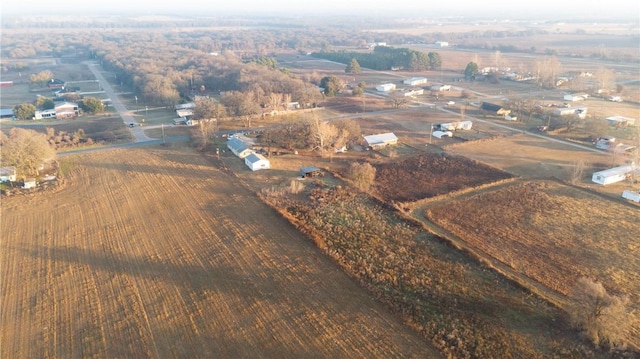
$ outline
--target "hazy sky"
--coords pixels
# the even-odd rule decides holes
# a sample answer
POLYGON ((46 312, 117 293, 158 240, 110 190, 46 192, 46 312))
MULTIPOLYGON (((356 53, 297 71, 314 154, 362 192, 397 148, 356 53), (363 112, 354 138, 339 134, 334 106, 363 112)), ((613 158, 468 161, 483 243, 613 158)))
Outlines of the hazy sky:
POLYGON ((405 0, 401 1, 385 0, 229 0, 222 1, 192 0, 68 0, 59 1, 52 0, 3 0, 1 10, 4 14, 25 13, 62 13, 66 12, 109 13, 132 13, 165 14, 173 12, 184 14, 204 15, 213 14, 245 13, 294 14, 306 14, 320 12, 360 13, 362 12, 383 14, 397 12, 423 17, 446 14, 451 15, 468 15, 476 12, 484 16, 511 14, 515 17, 524 17, 543 14, 600 18, 609 18, 617 15, 638 20, 640 16, 640 6, 637 0, 589 0, 575 1, 567 0, 561 1, 539 0, 522 1, 514 0, 447 0, 441 1, 419 0, 405 0))

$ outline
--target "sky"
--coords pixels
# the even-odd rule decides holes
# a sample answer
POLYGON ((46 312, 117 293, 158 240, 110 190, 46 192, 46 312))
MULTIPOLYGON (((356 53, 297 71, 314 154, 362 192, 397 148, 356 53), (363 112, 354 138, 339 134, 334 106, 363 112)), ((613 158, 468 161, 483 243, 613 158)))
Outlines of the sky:
POLYGON ((637 0, 600 0, 564 1, 539 0, 535 1, 501 0, 447 0, 443 1, 415 0, 394 1, 390 0, 229 0, 182 0, 176 1, 146 0, 3 0, 0 10, 4 15, 11 14, 75 13, 100 14, 130 14, 134 13, 157 14, 165 14, 172 13, 202 15, 214 14, 279 14, 288 15, 321 13, 362 14, 402 14, 423 17, 446 15, 450 16, 479 14, 483 16, 510 16, 524 18, 528 16, 549 15, 557 15, 599 18, 624 17, 640 21, 640 5, 637 0))

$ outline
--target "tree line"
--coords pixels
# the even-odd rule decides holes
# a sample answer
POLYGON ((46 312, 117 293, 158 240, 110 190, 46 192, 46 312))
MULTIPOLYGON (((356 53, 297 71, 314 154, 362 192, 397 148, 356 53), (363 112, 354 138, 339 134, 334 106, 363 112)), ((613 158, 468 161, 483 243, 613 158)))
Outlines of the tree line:
POLYGON ((376 46, 372 52, 367 53, 352 51, 322 51, 314 53, 313 56, 341 63, 348 65, 355 59, 360 66, 376 70, 388 70, 396 67, 415 72, 429 70, 441 69, 442 65, 442 60, 440 55, 436 52, 432 52, 426 53, 406 48, 397 48, 386 46, 376 46))

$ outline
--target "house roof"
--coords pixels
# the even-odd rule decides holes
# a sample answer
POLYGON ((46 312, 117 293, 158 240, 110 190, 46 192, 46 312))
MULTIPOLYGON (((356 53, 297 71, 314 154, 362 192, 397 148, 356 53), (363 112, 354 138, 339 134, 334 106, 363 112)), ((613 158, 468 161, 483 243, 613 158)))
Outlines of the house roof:
POLYGON ((611 116, 606 118, 607 122, 608 121, 623 123, 627 122, 626 123, 632 124, 636 121, 634 120, 636 119, 622 116, 611 116))
POLYGON ((7 176, 14 175, 16 172, 16 167, 14 166, 7 166, 5 167, 0 167, 0 175, 3 176, 7 176))
POLYGON ((60 108, 71 107, 77 107, 79 106, 75 103, 69 102, 59 102, 61 103, 56 103, 55 106, 56 109, 60 108))
POLYGON ((249 149, 249 148, 246 143, 245 143, 241 140, 236 138, 232 138, 227 141, 227 147, 233 151, 237 153, 241 153, 241 152, 246 150, 249 149))
POLYGON ((245 156, 245 161, 252 164, 262 161, 264 161, 268 162, 268 160, 263 156, 259 154, 255 153, 251 153, 251 154, 246 157, 245 156))
POLYGON ((12 116, 14 115, 13 109, 9 108, 10 109, 0 109, 0 115, 1 117, 12 116))
POLYGON ((370 145, 382 144, 397 141, 398 139, 394 133, 385 133, 381 134, 378 134, 374 135, 364 136, 365 141, 370 145))
POLYGON ((503 107, 499 105, 486 102, 483 102, 480 109, 488 111, 492 111, 496 112, 502 109, 503 107))
POLYGON ((617 167, 593 173, 594 177, 595 176, 599 175, 603 177, 608 177, 613 176, 622 175, 636 171, 640 170, 640 166, 636 165, 626 165, 617 167))

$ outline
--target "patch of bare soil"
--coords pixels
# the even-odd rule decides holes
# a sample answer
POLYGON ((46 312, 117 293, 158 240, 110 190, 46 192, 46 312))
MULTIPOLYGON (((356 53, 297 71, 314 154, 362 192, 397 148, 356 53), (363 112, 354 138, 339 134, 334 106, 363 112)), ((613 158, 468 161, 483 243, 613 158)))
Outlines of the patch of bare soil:
POLYGON ((424 154, 400 161, 393 161, 376 165, 376 171, 375 189, 378 194, 387 201, 411 202, 467 188, 474 187, 512 177, 509 173, 504 172, 465 157, 457 156, 442 153, 440 154, 424 154))

